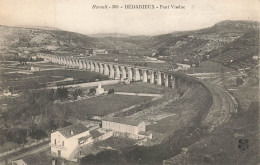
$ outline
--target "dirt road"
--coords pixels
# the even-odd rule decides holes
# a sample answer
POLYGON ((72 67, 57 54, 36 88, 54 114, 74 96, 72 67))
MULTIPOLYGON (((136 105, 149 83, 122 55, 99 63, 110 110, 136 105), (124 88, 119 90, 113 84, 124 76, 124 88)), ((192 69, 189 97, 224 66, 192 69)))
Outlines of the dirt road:
POLYGON ((15 154, 11 155, 4 159, 5 158, 0 159, 0 165, 5 165, 5 159, 9 160, 8 161, 8 165, 10 163, 14 160, 16 160, 25 156, 33 154, 40 152, 45 151, 50 149, 50 147, 49 143, 35 147, 32 147, 32 148, 25 152, 24 151, 20 151, 15 154))

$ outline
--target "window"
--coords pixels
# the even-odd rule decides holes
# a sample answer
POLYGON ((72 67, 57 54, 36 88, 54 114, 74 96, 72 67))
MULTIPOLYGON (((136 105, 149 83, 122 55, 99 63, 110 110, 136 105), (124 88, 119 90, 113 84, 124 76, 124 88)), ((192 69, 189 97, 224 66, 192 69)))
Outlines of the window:
POLYGON ((64 141, 62 141, 62 146, 64 146, 64 141))
POLYGON ((54 144, 56 145, 56 138, 54 144))

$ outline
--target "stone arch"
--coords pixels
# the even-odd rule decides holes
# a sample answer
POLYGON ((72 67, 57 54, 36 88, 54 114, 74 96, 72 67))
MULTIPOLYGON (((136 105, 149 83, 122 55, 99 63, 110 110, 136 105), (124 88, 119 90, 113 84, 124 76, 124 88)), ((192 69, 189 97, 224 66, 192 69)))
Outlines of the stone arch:
POLYGON ((125 80, 127 77, 127 68, 126 67, 121 65, 120 67, 119 65, 120 73, 120 79, 121 79, 125 80))
POLYGON ((144 82, 148 82, 148 74, 149 74, 147 69, 143 69, 142 72, 142 81, 144 82))
POLYGON ((114 78, 115 74, 114 73, 114 66, 111 64, 108 65, 109 71, 109 78, 114 78))
POLYGON ((104 75, 109 75, 109 68, 108 64, 104 64, 104 75))
POLYGON ((91 71, 95 71, 95 66, 94 62, 90 62, 90 69, 91 71))
POLYGON ((99 72, 100 74, 104 74, 104 64, 103 63, 99 63, 99 72))
POLYGON ((79 69, 83 69, 83 61, 81 60, 79 60, 79 69))

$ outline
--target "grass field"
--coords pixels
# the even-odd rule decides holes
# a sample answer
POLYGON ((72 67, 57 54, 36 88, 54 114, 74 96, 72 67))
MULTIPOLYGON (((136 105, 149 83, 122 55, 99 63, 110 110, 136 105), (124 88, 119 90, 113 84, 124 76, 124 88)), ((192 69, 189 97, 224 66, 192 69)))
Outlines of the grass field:
POLYGON ((89 117, 87 116, 101 115, 105 115, 114 112, 118 111, 131 106, 151 99, 151 97, 140 97, 134 96, 114 95, 110 95, 106 96, 101 96, 92 98, 85 100, 69 103, 62 105, 70 109, 76 116, 80 116, 82 118, 89 117))
POLYGON ((142 93, 159 94, 161 94, 169 91, 170 88, 165 87, 152 84, 139 82, 133 82, 135 83, 127 84, 129 85, 123 84, 107 85, 103 87, 106 89, 106 90, 112 88, 116 91, 114 92, 125 92, 142 93))
MULTIPOLYGON (((59 65, 55 65, 50 63, 37 63, 33 66, 40 66, 41 71, 35 72, 31 72, 29 69, 31 65, 32 64, 29 64, 25 66, 20 64, 16 62, 4 62, 6 63, 1 63, 2 65, 0 69, 0 79, 2 80, 1 85, 2 88, 7 88, 11 87, 18 90, 23 89, 35 89, 44 87, 49 84, 54 83, 56 83, 56 81, 61 81, 67 78, 73 78, 73 80, 69 82, 65 82, 71 84, 87 82, 93 82, 97 80, 106 80, 109 78, 108 77, 100 74, 84 70, 69 69, 61 68, 58 67, 61 67, 59 65), (43 69, 44 67, 49 69, 53 69, 54 70, 45 70, 43 69), (60 69, 54 69, 58 68, 60 69)), ((61 83, 57 84, 58 85, 65 85, 67 84, 61 83)))
POLYGON ((86 82, 91 82, 96 80, 97 79, 101 80, 108 79, 107 76, 102 75, 97 73, 84 70, 78 70, 64 69, 60 69, 58 70, 48 70, 37 72, 35 72, 36 77, 37 76, 41 76, 50 75, 53 77, 74 78, 72 79, 76 80, 80 80, 86 82))
POLYGON ((194 67, 190 68, 187 72, 186 70, 185 73, 202 73, 219 72, 219 73, 224 72, 222 73, 233 71, 233 69, 226 67, 225 68, 222 64, 212 61, 203 61, 199 67, 194 67))

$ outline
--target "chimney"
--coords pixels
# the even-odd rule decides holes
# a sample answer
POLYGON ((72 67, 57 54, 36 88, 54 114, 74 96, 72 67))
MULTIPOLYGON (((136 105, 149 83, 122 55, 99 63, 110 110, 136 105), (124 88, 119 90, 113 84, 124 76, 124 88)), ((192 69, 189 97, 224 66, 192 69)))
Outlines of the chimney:
POLYGON ((72 128, 70 133, 72 134, 70 135, 73 135, 73 131, 72 128))

